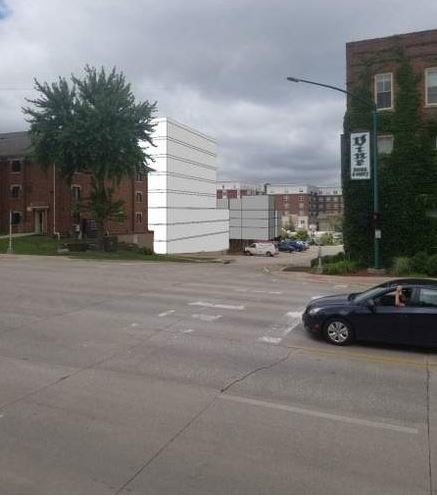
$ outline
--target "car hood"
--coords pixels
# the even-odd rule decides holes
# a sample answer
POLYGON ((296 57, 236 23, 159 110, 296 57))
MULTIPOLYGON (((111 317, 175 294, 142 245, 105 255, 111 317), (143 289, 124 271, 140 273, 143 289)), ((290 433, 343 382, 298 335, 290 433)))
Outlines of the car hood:
POLYGON ((329 296, 317 297, 311 300, 309 304, 311 307, 318 306, 322 306, 342 304, 342 305, 350 303, 350 293, 346 294, 341 294, 329 296))

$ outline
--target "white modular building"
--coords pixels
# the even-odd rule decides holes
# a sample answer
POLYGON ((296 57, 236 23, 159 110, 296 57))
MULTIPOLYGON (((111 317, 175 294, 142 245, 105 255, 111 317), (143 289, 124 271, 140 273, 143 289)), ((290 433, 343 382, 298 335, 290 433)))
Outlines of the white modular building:
POLYGON ((154 170, 148 174, 148 227, 154 234, 154 252, 160 254, 170 254, 204 252, 213 252, 227 250, 229 246, 229 211, 216 208, 217 158, 217 144, 215 140, 196 130, 168 118, 158 118, 156 124, 153 139, 154 147, 148 147, 147 152, 154 157, 155 162, 150 164, 154 170))
POLYGON ((229 209, 230 215, 230 239, 243 241, 272 240, 280 236, 281 232, 281 220, 275 208, 275 200, 274 196, 268 195, 257 195, 255 196, 244 196, 240 198, 226 199, 218 199, 217 204, 220 209, 229 209))

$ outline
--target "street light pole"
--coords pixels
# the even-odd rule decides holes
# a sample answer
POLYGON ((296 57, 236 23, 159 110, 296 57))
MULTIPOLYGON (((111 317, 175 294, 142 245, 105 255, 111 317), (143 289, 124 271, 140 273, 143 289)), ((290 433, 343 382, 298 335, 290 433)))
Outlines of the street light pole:
MULTIPOLYGON (((377 143, 378 117, 376 104, 370 100, 364 99, 342 88, 326 84, 294 77, 286 77, 287 80, 294 83, 304 83, 319 86, 340 92, 364 103, 372 108, 373 161, 373 218, 375 222, 379 218, 379 199, 378 176, 378 160, 377 143)), ((380 256, 380 230, 375 227, 374 232, 374 269, 381 269, 380 256)))

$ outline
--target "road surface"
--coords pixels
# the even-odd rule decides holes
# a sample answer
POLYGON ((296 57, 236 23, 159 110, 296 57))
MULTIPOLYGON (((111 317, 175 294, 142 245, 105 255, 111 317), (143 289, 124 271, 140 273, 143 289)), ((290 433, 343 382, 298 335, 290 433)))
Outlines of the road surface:
POLYGON ((0 489, 1 493, 428 493, 436 490, 437 466, 437 356, 426 351, 365 345, 337 348, 306 335, 300 324, 300 314, 311 296, 358 290, 373 281, 278 272, 258 261, 225 265, 83 261, 60 258, 1 256, 0 261, 0 489))

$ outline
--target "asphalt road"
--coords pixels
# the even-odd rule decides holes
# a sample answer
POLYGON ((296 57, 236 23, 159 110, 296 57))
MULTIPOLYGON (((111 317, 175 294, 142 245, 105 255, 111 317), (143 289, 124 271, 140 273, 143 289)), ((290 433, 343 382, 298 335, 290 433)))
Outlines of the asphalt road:
POLYGON ((258 261, 224 265, 214 264, 134 263, 79 261, 57 258, 0 256, 0 492, 9 493, 428 493, 436 490, 437 470, 437 356, 426 351, 365 345, 337 348, 306 335, 300 324, 300 313, 311 296, 356 290, 373 282, 278 272, 258 261))

